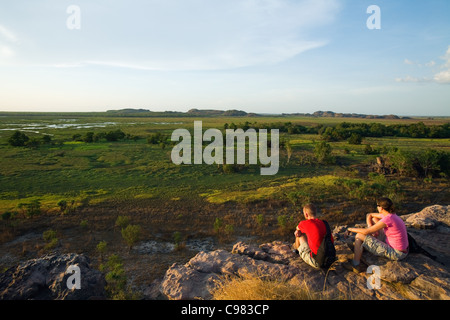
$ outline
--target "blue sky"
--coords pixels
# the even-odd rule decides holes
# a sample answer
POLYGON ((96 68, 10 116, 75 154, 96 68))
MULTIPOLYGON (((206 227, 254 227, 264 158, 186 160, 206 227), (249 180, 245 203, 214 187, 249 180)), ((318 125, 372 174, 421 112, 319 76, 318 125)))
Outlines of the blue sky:
POLYGON ((450 116, 450 0, 415 1, 389 0, 137 0, 17 0, 0 3, 0 111, 99 111, 124 108, 144 108, 156 111, 170 110, 186 111, 192 108, 209 109, 235 109, 261 113, 289 113, 325 110, 371 114, 450 116), (381 11, 381 30, 370 30, 365 23, 371 15, 366 12, 369 5, 377 5, 381 11), (79 21, 69 9, 72 4, 79 8, 79 21), (69 29, 68 25, 79 24, 79 29, 69 29))

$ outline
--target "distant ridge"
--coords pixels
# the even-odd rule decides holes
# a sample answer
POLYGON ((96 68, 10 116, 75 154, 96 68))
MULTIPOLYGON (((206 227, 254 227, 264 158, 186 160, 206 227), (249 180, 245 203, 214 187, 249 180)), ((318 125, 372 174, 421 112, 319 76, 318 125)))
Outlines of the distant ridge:
POLYGON ((317 111, 312 114, 308 113, 292 113, 290 114, 282 113, 283 116, 295 116, 318 117, 332 117, 355 118, 378 119, 412 119, 409 117, 400 117, 396 115, 390 114, 392 115, 369 115, 353 113, 336 113, 332 111, 317 111))
MULTIPOLYGON (((86 111, 74 112, 53 112, 11 111, 0 111, 0 116, 16 116, 20 117, 27 116, 42 116, 49 115, 65 117, 89 117, 93 116, 116 117, 273 117, 286 118, 294 116, 317 118, 349 118, 372 119, 391 119, 395 120, 412 119, 416 117, 399 116, 391 114, 389 115, 371 115, 352 113, 341 113, 330 111, 317 111, 313 113, 250 113, 240 110, 232 109, 228 110, 206 109, 199 109, 195 108, 191 109, 186 112, 178 111, 153 111, 146 109, 138 108, 124 108, 124 109, 101 111, 85 112, 86 111)), ((439 117, 427 117, 430 118, 441 118, 439 117)), ((442 118, 449 118, 444 116, 442 118)))
MULTIPOLYGON (((240 110, 233 109, 231 110, 201 109, 193 108, 186 112, 170 111, 156 112, 145 109, 139 109, 125 108, 127 109, 113 110, 108 110, 106 113, 113 115, 120 116, 180 116, 215 117, 219 116, 230 117, 246 117, 244 116, 254 117, 267 116, 267 114, 250 113, 240 110)), ((331 117, 354 118, 377 119, 412 119, 409 117, 401 117, 392 114, 388 115, 371 115, 352 113, 338 113, 331 111, 317 111, 313 113, 293 113, 271 114, 271 116, 278 116, 285 117, 292 116, 315 117, 331 117)))

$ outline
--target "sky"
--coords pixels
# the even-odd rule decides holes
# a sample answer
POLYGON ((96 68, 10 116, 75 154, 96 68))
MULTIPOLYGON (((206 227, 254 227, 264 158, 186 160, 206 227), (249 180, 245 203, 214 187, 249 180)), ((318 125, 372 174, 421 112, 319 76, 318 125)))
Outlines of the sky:
POLYGON ((142 108, 154 111, 186 111, 192 108, 229 110, 235 109, 259 113, 311 113, 319 110, 348 113, 435 116, 450 116, 450 0, 412 1, 408 0, 108 0, 18 0, 0 2, 0 111, 99 111, 128 108, 142 108), (375 4, 380 11, 367 10, 375 4))

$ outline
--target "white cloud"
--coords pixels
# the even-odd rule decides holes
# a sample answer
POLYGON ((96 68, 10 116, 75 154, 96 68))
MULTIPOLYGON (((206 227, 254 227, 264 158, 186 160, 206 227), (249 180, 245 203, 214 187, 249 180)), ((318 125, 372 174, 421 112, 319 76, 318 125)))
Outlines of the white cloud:
POLYGON ((434 80, 439 83, 450 84, 450 69, 448 70, 447 70, 440 72, 434 76, 434 80))
POLYGON ((447 50, 445 55, 442 57, 440 58, 446 61, 444 65, 444 67, 450 68, 450 45, 447 50))
MULTIPOLYGON (((90 26, 82 23, 80 31, 66 32, 57 40, 63 41, 53 51, 51 59, 43 54, 44 64, 69 65, 105 65, 144 70, 217 70, 278 63, 294 57, 306 51, 325 46, 329 41, 311 35, 315 28, 331 24, 340 9, 339 0, 192 0, 165 0, 163 1, 138 1, 123 8, 117 5, 103 8, 97 15, 97 19, 91 21, 87 15, 91 13, 84 5, 80 4, 83 21, 90 21, 90 26), (83 35, 83 48, 73 48, 72 39, 79 34, 83 35)), ((48 43, 53 46, 54 41, 48 43)))
POLYGON ((0 35, 3 39, 14 43, 18 42, 18 40, 15 34, 10 30, 4 26, 2 25, 0 25, 0 35))
POLYGON ((446 53, 441 59, 445 61, 445 62, 441 68, 446 69, 434 75, 434 80, 439 83, 448 84, 450 84, 450 46, 449 46, 446 52, 446 53))
MULTIPOLYGON (((450 46, 449 46, 444 56, 440 57, 445 62, 438 67, 443 71, 436 72, 437 63, 433 60, 432 60, 424 65, 434 70, 434 74, 429 77, 416 77, 408 75, 408 76, 402 78, 400 77, 395 79, 396 82, 411 82, 415 83, 426 82, 433 82, 441 84, 450 84, 450 46)), ((418 67, 422 67, 422 65, 412 61, 408 59, 404 59, 404 63, 410 65, 415 65, 418 67)))
POLYGON ((0 58, 9 58, 14 56, 14 52, 12 48, 6 45, 1 45, 0 43, 0 58))
POLYGON ((395 78, 396 82, 418 82, 422 81, 418 78, 410 76, 407 76, 403 78, 395 78))
POLYGON ((0 59, 6 59, 15 56, 15 52, 12 46, 18 42, 18 40, 15 34, 10 30, 2 25, 0 25, 0 59))

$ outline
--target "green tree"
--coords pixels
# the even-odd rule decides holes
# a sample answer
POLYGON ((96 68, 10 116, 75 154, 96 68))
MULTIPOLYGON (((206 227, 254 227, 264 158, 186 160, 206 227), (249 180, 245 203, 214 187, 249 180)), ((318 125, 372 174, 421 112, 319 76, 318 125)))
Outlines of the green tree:
POLYGON ((388 153, 387 158, 387 163, 396 171, 398 175, 403 176, 409 176, 414 173, 413 162, 413 156, 410 152, 404 151, 400 149, 393 149, 388 153))
POLYGON ((220 233, 219 232, 223 225, 223 223, 222 219, 218 218, 216 218, 214 224, 214 229, 216 233, 220 233))
POLYGON ((103 257, 106 252, 107 248, 107 242, 103 240, 101 241, 97 244, 96 248, 100 255, 100 259, 103 260, 103 257))
POLYGON ((43 144, 50 144, 52 140, 51 136, 49 135, 44 135, 41 139, 43 144))
POLYGON ((364 148, 364 154, 369 155, 374 153, 374 151, 371 145, 370 144, 366 144, 364 148))
POLYGON ((105 137, 107 141, 116 141, 124 139, 124 138, 126 135, 122 130, 118 129, 116 130, 110 131, 105 134, 105 137))
POLYGON ((60 210, 61 213, 65 213, 67 209, 67 201, 65 200, 61 200, 56 204, 59 206, 60 210))
POLYGON ((23 210, 24 215, 29 218, 30 218, 41 213, 41 203, 39 200, 35 199, 27 203, 19 203, 18 207, 23 210))
POLYGON ((43 238, 46 243, 45 247, 43 247, 47 250, 49 250, 57 246, 58 244, 58 240, 56 231, 50 229, 43 232, 43 238))
POLYGON ((439 172, 441 168, 439 164, 441 159, 442 155, 439 151, 431 149, 428 149, 424 152, 422 152, 417 155, 417 161, 419 165, 423 171, 423 176, 425 177, 432 176, 434 172, 439 172))
POLYGON ((332 149, 331 145, 324 141, 321 141, 315 145, 314 152, 314 154, 318 162, 321 163, 330 164, 334 162, 334 159, 331 154, 332 154, 332 149))
POLYGON ((94 132, 88 132, 84 135, 83 140, 83 141, 87 143, 91 143, 94 142, 94 132))
POLYGON ((134 300, 139 299, 139 295, 133 292, 127 285, 127 279, 124 268, 122 259, 116 254, 112 254, 108 259, 105 264, 101 264, 99 268, 101 272, 105 272, 105 279, 107 283, 105 288, 108 295, 110 299, 117 300, 134 300))
POLYGON ((141 233, 141 227, 138 225, 128 225, 126 228, 122 229, 121 233, 123 238, 127 244, 129 248, 129 250, 131 250, 134 244, 140 239, 141 233))
POLYGON ((360 145, 362 142, 362 137, 361 135, 356 133, 352 133, 348 140, 348 143, 351 144, 356 145, 360 145))
POLYGON ((175 249, 177 250, 182 248, 183 246, 182 238, 182 234, 178 231, 176 231, 175 233, 174 231, 173 237, 175 245, 175 249))
POLYGON ((116 227, 120 227, 122 229, 129 225, 129 217, 127 216, 118 216, 116 220, 115 225, 116 227))
POLYGON ((19 131, 15 131, 12 136, 8 139, 8 143, 12 146, 25 146, 25 144, 29 141, 29 137, 25 134, 19 131))

